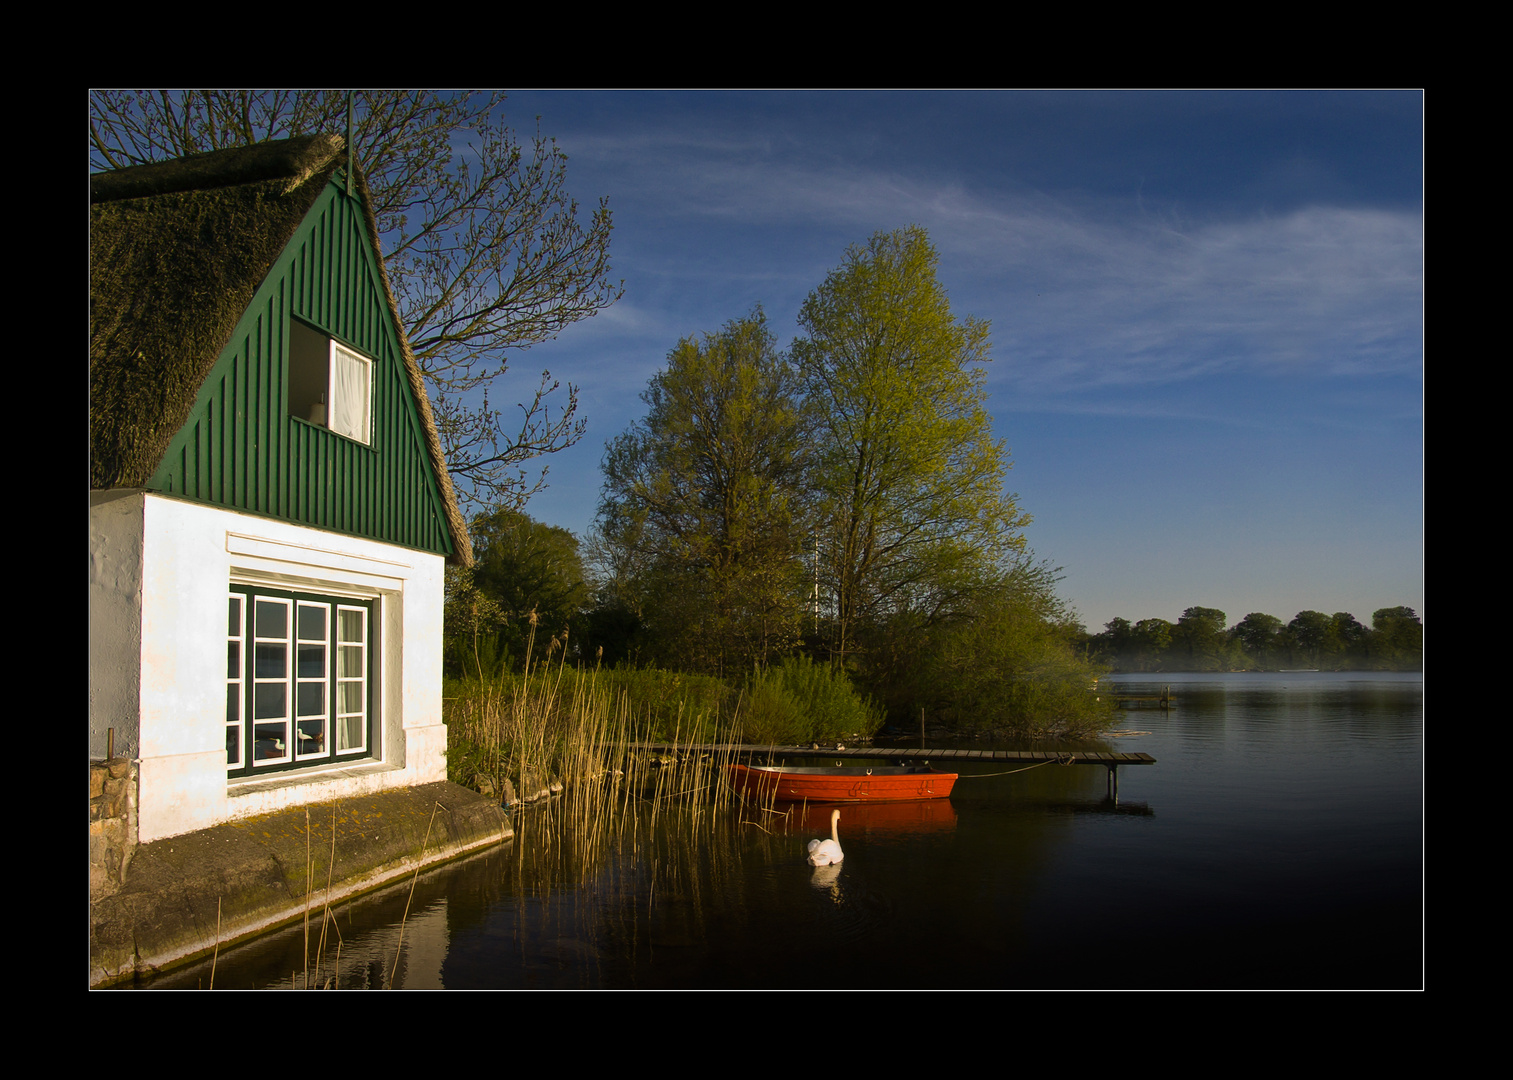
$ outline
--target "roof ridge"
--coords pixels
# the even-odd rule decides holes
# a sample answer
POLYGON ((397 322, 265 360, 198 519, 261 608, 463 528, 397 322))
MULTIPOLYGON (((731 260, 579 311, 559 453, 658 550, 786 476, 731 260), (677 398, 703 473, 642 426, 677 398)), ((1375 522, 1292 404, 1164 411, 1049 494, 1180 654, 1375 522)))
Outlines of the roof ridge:
POLYGON ((123 168, 90 175, 91 203, 95 203, 196 190, 202 190, 270 180, 286 180, 284 192, 288 193, 344 156, 346 144, 340 135, 320 133, 206 152, 175 159, 123 168))

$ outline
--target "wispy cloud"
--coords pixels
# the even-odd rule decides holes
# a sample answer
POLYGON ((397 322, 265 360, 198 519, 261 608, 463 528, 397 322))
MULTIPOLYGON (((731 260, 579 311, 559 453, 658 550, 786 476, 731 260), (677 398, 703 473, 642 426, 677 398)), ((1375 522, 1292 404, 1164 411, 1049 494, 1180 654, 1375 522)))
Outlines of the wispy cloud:
POLYGON ((1418 213, 1321 205, 1277 215, 1176 224, 1121 206, 1072 207, 1034 196, 1010 196, 990 204, 955 193, 915 203, 943 255, 943 277, 950 286, 954 269, 966 285, 952 290, 957 307, 992 319, 998 356, 1011 360, 1015 381, 1039 392, 1179 381, 1219 371, 1327 375, 1414 373, 1422 364, 1422 221, 1418 213))
MULTIPOLYGON (((839 260, 841 248, 878 230, 915 222, 927 227, 942 256, 942 277, 959 312, 992 319, 997 355, 1010 361, 993 375, 1037 394, 1181 381, 1221 371, 1334 375, 1417 372, 1422 363, 1422 220, 1419 212, 1321 204, 1272 215, 1186 217, 1152 209, 1133 196, 1122 202, 1057 197, 1007 184, 986 188, 981 178, 951 179, 858 166, 757 133, 702 136, 664 127, 627 136, 589 138, 578 152, 616 163, 617 195, 640 227, 710 234, 710 229, 727 229, 731 238, 702 253, 679 251, 678 273, 695 266, 700 287, 717 296, 765 291, 767 297, 799 297, 839 260)), ((648 244, 648 264, 670 256, 648 244)))

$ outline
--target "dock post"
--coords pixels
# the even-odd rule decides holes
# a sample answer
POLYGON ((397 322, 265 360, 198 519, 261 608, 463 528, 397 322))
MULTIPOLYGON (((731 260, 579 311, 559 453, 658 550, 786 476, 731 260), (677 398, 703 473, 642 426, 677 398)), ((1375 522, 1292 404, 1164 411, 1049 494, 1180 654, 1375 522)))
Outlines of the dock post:
POLYGON ((1108 782, 1107 787, 1109 799, 1117 803, 1118 793, 1117 764, 1110 764, 1107 766, 1108 772, 1108 782))

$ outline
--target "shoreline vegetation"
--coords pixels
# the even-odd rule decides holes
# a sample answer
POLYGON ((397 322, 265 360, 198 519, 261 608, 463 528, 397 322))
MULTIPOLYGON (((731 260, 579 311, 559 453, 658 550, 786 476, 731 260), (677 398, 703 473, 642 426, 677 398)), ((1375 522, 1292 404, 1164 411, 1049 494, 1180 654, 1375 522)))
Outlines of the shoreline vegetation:
POLYGON ((1193 606, 1177 621, 1116 619, 1094 636, 1057 592, 1062 572, 1029 551, 1023 531, 1030 521, 1007 486, 1011 461, 987 414, 988 324, 953 312, 926 232, 912 225, 856 244, 806 299, 786 350, 759 305, 714 331, 682 337, 641 394, 646 413, 605 445, 601 505, 587 537, 531 520, 517 505, 499 505, 470 522, 476 564, 447 573, 446 655, 452 776, 540 789, 539 776, 619 769, 636 742, 821 744, 868 738, 883 728, 1019 741, 1090 739, 1114 727, 1114 703, 1095 687, 1107 673, 1355 666, 1379 670, 1421 666, 1423 630, 1411 608, 1380 609, 1368 629, 1347 613, 1302 612, 1290 623, 1255 612, 1230 629, 1223 611, 1193 606))
POLYGON ((561 638, 550 639, 543 659, 532 665, 535 637, 531 632, 521 672, 500 664, 490 676, 480 663, 477 677, 448 679, 444 694, 449 735, 448 774, 454 782, 506 798, 512 789, 524 801, 547 792, 554 777, 572 781, 619 774, 629 766, 676 764, 635 753, 633 745, 650 742, 693 745, 753 741, 791 743, 869 738, 882 724, 882 714, 854 691, 847 679, 801 657, 781 663, 734 686, 713 676, 627 667, 586 670, 570 664, 561 638))
MULTIPOLYGON (((570 662, 560 639, 551 639, 542 660, 532 663, 533 634, 520 672, 503 663, 470 677, 448 677, 444 693, 448 740, 448 779, 509 803, 532 800, 553 792, 552 785, 615 777, 639 767, 693 769, 695 775, 680 782, 695 788, 713 781, 702 773, 724 763, 705 760, 709 755, 647 755, 634 750, 636 744, 655 742, 688 745, 747 743, 797 745, 866 742, 884 732, 887 715, 842 672, 797 654, 739 680, 634 666, 585 669, 570 662)), ((924 711, 932 731, 948 730, 954 736, 993 735, 1030 741, 1092 739, 1113 725, 1113 703, 1096 691, 1096 677, 1063 646, 1054 664, 1016 674, 985 668, 934 697, 924 711), (989 705, 989 696, 998 700, 966 724, 966 708, 989 705)), ((889 731, 916 732, 920 713, 914 722, 889 731)))
POLYGON ((1025 740, 1091 738, 1112 725, 1112 708, 1094 690, 1103 667, 1078 652, 1081 623, 1056 592, 1060 571, 1034 558, 1022 532, 1031 520, 1007 485, 1011 461, 987 410, 988 323, 953 313, 926 231, 911 225, 853 245, 801 306, 797 335, 784 349, 759 304, 718 329, 678 340, 641 395, 646 413, 605 445, 601 505, 587 537, 530 520, 516 504, 496 506, 469 523, 476 563, 447 571, 446 658, 454 776, 517 777, 526 788, 533 769, 581 770, 617 741, 823 743, 868 738, 887 722, 910 734, 925 725, 963 736, 1005 731, 1025 740))
POLYGON ((1083 635, 1080 648, 1084 656, 1106 667, 1111 674, 1299 670, 1342 671, 1423 671, 1423 626, 1414 609, 1402 606, 1375 610, 1368 628, 1347 611, 1327 615, 1317 611, 1300 611, 1290 622, 1256 611, 1226 630, 1226 612, 1205 607, 1189 607, 1175 624, 1159 618, 1134 622, 1119 617, 1106 624, 1102 634, 1083 635))

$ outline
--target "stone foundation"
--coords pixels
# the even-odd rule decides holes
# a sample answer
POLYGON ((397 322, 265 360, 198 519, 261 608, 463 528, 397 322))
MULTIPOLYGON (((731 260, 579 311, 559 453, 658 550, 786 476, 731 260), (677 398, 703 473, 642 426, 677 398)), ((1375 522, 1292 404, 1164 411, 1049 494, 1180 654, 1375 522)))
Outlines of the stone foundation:
POLYGON ((138 841, 137 816, 138 771, 136 762, 129 758, 118 757, 90 763, 89 822, 89 887, 91 902, 112 895, 121 888, 138 841))

